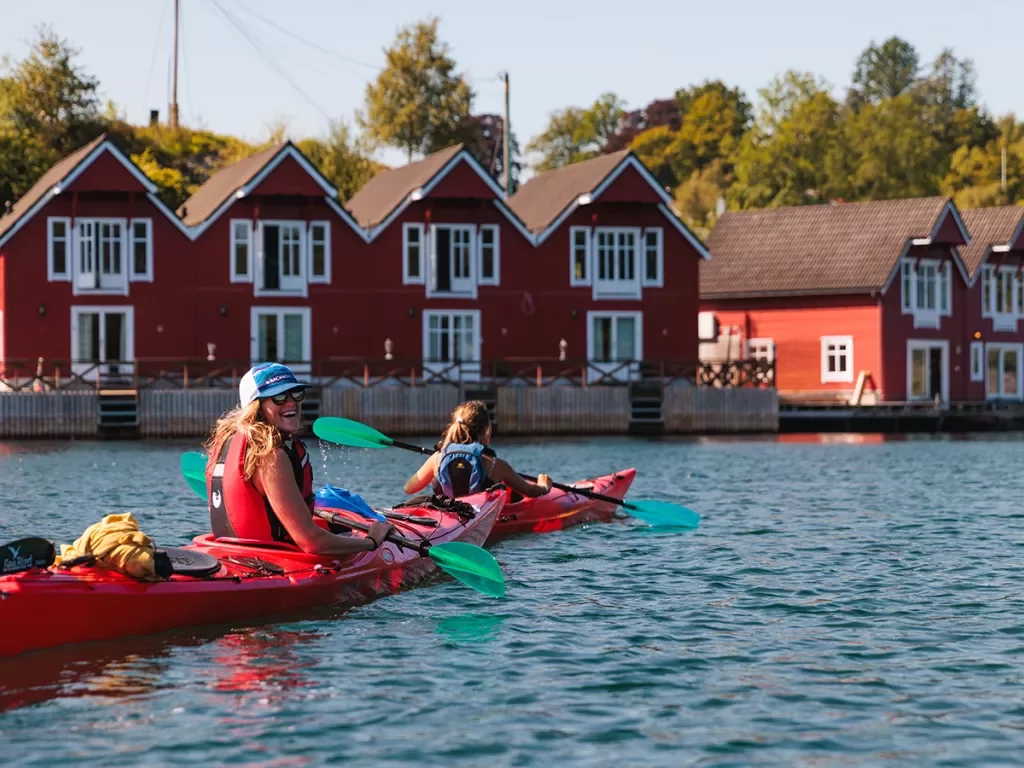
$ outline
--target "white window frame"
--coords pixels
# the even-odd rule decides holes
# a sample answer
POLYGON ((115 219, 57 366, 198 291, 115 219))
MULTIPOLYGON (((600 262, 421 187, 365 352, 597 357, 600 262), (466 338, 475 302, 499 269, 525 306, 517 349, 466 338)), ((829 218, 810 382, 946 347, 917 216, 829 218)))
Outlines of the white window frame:
POLYGON ((427 247, 425 226, 420 223, 404 223, 402 230, 402 265, 403 285, 425 285, 425 275, 427 262, 426 253, 427 247), (409 269, 409 257, 410 239, 408 234, 413 231, 417 232, 419 252, 418 257, 419 267, 417 276, 411 276, 409 269))
POLYGON ((154 252, 153 223, 151 218, 136 218, 128 221, 129 280, 133 282, 154 282, 154 252), (144 225, 146 232, 146 270, 140 273, 135 271, 135 227, 140 224, 144 225))
POLYGON ((770 362, 775 360, 775 343, 773 339, 768 337, 755 337, 747 340, 746 345, 747 356, 749 359, 764 359, 770 362), (765 350, 763 358, 756 356, 759 350, 765 350))
POLYGON ((942 317, 950 317, 952 313, 952 261, 927 258, 918 259, 909 257, 903 259, 901 265, 902 273, 901 286, 902 290, 901 303, 902 314, 913 316, 914 328, 940 328, 942 317), (918 285, 919 277, 924 271, 935 269, 935 308, 918 306, 918 285))
MULTIPOLYGON (((71 327, 70 357, 72 361, 71 369, 74 374, 82 376, 86 380, 94 380, 98 367, 86 373, 95 364, 88 362, 77 362, 78 331, 81 314, 97 314, 101 315, 99 333, 99 346, 98 355, 101 359, 97 366, 102 366, 105 362, 103 358, 105 328, 102 315, 116 313, 125 314, 125 361, 134 361, 135 357, 134 336, 135 332, 134 317, 134 305, 72 305, 70 309, 71 327)), ((123 370, 119 369, 118 374, 129 376, 134 373, 134 362, 130 362, 123 366, 123 370)))
MULTIPOLYGON (((1024 400, 1024 344, 1016 343, 990 342, 985 345, 984 366, 985 400, 1024 400), (989 352, 999 352, 999 369, 1001 374, 1003 367, 1003 356, 1007 350, 1016 352, 1017 362, 1016 370, 1017 388, 1016 393, 1001 393, 993 395, 989 394, 989 369, 988 362, 989 352)), ((1002 382, 1000 381, 999 389, 1002 390, 1002 382)))
POLYGON ((651 227, 643 230, 640 260, 641 282, 643 287, 660 288, 664 286, 664 235, 662 227, 651 227), (648 235, 655 235, 656 278, 651 279, 647 278, 648 235))
MULTIPOLYGON (((255 262, 256 268, 253 275, 254 296, 261 297, 308 297, 309 277, 305 255, 306 251, 306 227, 304 221, 293 219, 289 220, 281 219, 260 219, 255 228, 255 241, 257 256, 255 262), (266 257, 263 251, 264 228, 268 226, 275 226, 279 228, 279 237, 278 241, 279 255, 282 244, 280 233, 281 228, 292 228, 298 232, 299 264, 300 275, 292 278, 297 286, 292 288, 267 289, 262 287, 264 267, 266 257)), ((282 283, 285 277, 279 273, 279 278, 282 283)))
POLYGON ((854 361, 854 340, 852 335, 844 336, 820 336, 821 350, 821 383, 853 383, 854 379, 853 371, 854 361), (828 372, 829 346, 836 346, 837 362, 839 353, 838 346, 846 345, 846 371, 838 371, 828 372))
POLYGON ((985 365, 984 342, 978 342, 971 342, 970 347, 970 382, 985 382, 985 365))
MULTIPOLYGON (((292 306, 252 306, 250 312, 250 323, 251 335, 250 356, 252 365, 264 361, 259 359, 259 316, 272 315, 279 317, 280 329, 278 336, 279 344, 284 343, 283 323, 281 319, 285 315, 301 315, 303 319, 303 328, 302 355, 303 361, 312 361, 312 311, 310 307, 292 306)), ((311 370, 311 363, 304 362, 289 365, 295 373, 309 374, 311 370)))
POLYGON ((47 221, 47 276, 49 282, 71 281, 74 268, 75 255, 73 249, 72 223, 70 217, 49 217, 47 221), (57 272, 54 268, 54 246, 55 242, 54 227, 57 223, 63 223, 65 235, 62 239, 65 247, 65 263, 63 272, 57 272))
MULTIPOLYGON (((1024 308, 1021 304, 1021 284, 1022 277, 1017 266, 1002 266, 997 269, 994 265, 984 265, 982 269, 981 304, 981 316, 992 321, 994 331, 1005 331, 1016 332, 1018 319, 1024 314, 1024 308), (999 281, 999 277, 1010 281, 1010 310, 1001 312, 996 310, 999 281)), ((987 353, 986 355, 986 371, 987 369, 987 353)))
MULTIPOLYGON (((934 398, 934 394, 929 397, 912 395, 913 351, 918 350, 929 352, 933 349, 940 349, 942 353, 942 370, 940 390, 940 400, 945 403, 949 401, 950 358, 948 340, 926 339, 909 339, 907 343, 906 356, 906 379, 905 386, 907 401, 927 401, 934 398)), ((927 367, 925 373, 926 380, 930 380, 930 356, 926 356, 927 367)))
POLYGON ((451 366, 452 370, 447 372, 446 378, 467 381, 476 381, 480 380, 482 351, 482 312, 477 309, 453 309, 451 310, 424 310, 422 314, 422 353, 424 373, 430 373, 439 372, 451 366), (473 317, 473 360, 462 361, 456 366, 449 362, 432 361, 428 359, 430 346, 430 319, 446 317, 450 319, 455 316, 473 317))
POLYGON ((477 285, 500 286, 500 226, 492 224, 478 226, 477 238, 477 285), (483 252, 484 248, 483 239, 485 232, 490 232, 494 235, 492 244, 493 252, 493 275, 489 277, 484 277, 483 264, 483 252))
POLYGON ((130 252, 129 248, 128 219, 113 217, 80 217, 76 219, 72 234, 73 253, 74 259, 72 275, 72 296, 100 295, 129 296, 130 252), (118 285, 105 287, 86 287, 79 284, 79 246, 80 242, 79 229, 84 224, 92 224, 93 263, 97 282, 102 282, 101 255, 101 240, 100 227, 105 224, 115 224, 121 227, 121 280, 118 285))
POLYGON ((593 256, 592 272, 593 300, 639 300, 642 296, 641 277, 642 279, 641 258, 643 251, 643 230, 639 227, 594 227, 592 252, 593 256), (613 271, 617 271, 620 260, 621 245, 619 239, 621 235, 631 235, 633 239, 633 279, 600 279, 601 235, 611 235, 613 239, 612 259, 613 271))
POLYGON ((572 226, 569 231, 569 281, 570 287, 590 287, 592 274, 594 257, 592 232, 590 227, 572 226), (577 278, 575 269, 576 261, 576 233, 583 233, 584 237, 583 247, 584 251, 584 274, 583 278, 577 278))
POLYGON ((638 310, 620 311, 593 310, 587 312, 586 320, 588 375, 588 380, 601 380, 601 374, 612 373, 613 380, 624 381, 637 380, 639 376, 639 361, 643 361, 643 312, 638 310), (597 361, 594 346, 595 341, 594 322, 597 318, 610 319, 613 336, 613 348, 617 351, 618 344, 616 319, 627 317, 634 319, 635 337, 635 362, 623 369, 622 365, 623 361, 597 361))
POLYGON ((476 227, 471 224, 445 222, 430 225, 428 242, 429 252, 426 261, 428 268, 426 275, 426 298, 446 298, 451 297, 476 299, 478 295, 478 282, 476 244, 476 227), (463 232, 466 236, 469 249, 468 262, 470 273, 469 278, 464 278, 468 290, 462 291, 441 291, 436 288, 436 273, 438 261, 437 234, 441 228, 463 232))
POLYGON ((230 283, 249 283, 254 282, 254 247, 255 229, 251 219, 230 219, 229 224, 230 239, 229 262, 230 283), (242 274, 236 271, 236 247, 241 241, 235 229, 240 226, 245 228, 246 236, 244 241, 246 253, 246 273, 242 274))
POLYGON ((307 276, 309 284, 331 284, 331 264, 332 258, 330 221, 322 220, 308 222, 306 241, 308 254, 307 276), (314 260, 314 246, 318 241, 314 237, 314 231, 315 227, 323 227, 324 235, 322 243, 324 247, 324 275, 316 275, 313 270, 314 260))

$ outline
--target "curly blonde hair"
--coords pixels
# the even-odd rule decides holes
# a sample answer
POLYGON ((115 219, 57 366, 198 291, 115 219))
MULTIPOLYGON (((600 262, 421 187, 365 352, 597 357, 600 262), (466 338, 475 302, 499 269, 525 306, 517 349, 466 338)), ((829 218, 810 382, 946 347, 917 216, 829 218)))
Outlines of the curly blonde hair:
POLYGON ((442 439, 442 447, 448 443, 467 444, 480 441, 483 437, 486 430, 490 425, 490 420, 486 405, 481 401, 470 401, 461 404, 453 411, 449 425, 446 429, 442 439))
POLYGON ((243 470, 246 479, 251 479, 263 461, 270 457, 281 443, 281 434, 275 427, 263 420, 260 411, 260 401, 257 400, 245 406, 240 406, 227 413, 217 421, 205 446, 208 457, 207 473, 211 473, 218 460, 223 446, 237 434, 243 434, 246 439, 246 449, 243 470))

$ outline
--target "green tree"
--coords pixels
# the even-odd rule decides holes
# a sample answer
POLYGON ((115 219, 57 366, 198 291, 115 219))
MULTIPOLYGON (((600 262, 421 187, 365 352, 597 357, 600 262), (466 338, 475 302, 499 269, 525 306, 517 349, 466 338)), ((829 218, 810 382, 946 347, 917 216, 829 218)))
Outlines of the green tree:
POLYGON ((341 202, 347 201, 366 183, 383 168, 364 152, 353 139, 349 127, 341 121, 331 122, 326 139, 309 138, 298 142, 297 147, 338 190, 338 197, 341 202))
POLYGON ((358 119, 368 138, 376 144, 384 144, 405 150, 410 161, 415 153, 428 154, 464 140, 474 96, 465 77, 458 73, 448 45, 439 39, 437 17, 400 29, 393 46, 385 50, 387 64, 373 83, 366 87, 366 110, 358 119))
POLYGON ((675 98, 681 114, 684 116, 695 110, 706 111, 707 107, 696 107, 696 102, 704 99, 706 104, 713 103, 723 105, 723 109, 727 107, 733 118, 730 130, 732 137, 738 141, 749 127, 754 115, 752 106, 740 88, 729 88, 720 80, 711 81, 707 80, 703 84, 680 89, 676 93, 675 98), (704 98, 712 95, 711 101, 704 98))
POLYGON ((671 153, 677 143, 677 133, 671 130, 670 126, 659 126, 649 129, 636 136, 628 147, 654 175, 663 186, 672 188, 679 184, 671 153))
POLYGON ((537 170, 544 171, 562 167, 594 157, 601 153, 611 137, 618 131, 625 103, 613 93, 602 94, 589 108, 570 107, 551 113, 548 125, 544 131, 529 142, 525 150, 529 153, 540 153, 541 159, 535 166, 537 170))
POLYGON ((971 208, 1010 204, 1024 200, 1024 124, 1017 122, 1014 115, 1010 114, 1000 119, 996 125, 1000 135, 983 147, 963 145, 953 153, 948 174, 943 181, 942 190, 944 194, 953 196, 957 205, 962 208, 971 208), (1006 189, 1002 185, 1002 153, 1006 150, 1006 189))
POLYGON ((718 202, 723 199, 729 184, 728 178, 721 160, 716 159, 701 170, 694 171, 688 179, 675 190, 675 202, 678 213, 692 230, 703 239, 709 235, 717 219, 718 202))
POLYGON ((729 199, 736 208, 776 207, 809 203, 830 199, 841 186, 834 181, 842 170, 845 157, 839 107, 824 85, 810 75, 789 72, 761 91, 762 106, 755 124, 742 140, 736 154, 735 169, 736 182, 729 191, 729 199))
POLYGON ((848 102, 853 108, 858 109, 866 104, 876 104, 881 101, 897 97, 912 89, 916 82, 920 65, 919 55, 912 44, 894 35, 879 46, 873 42, 863 51, 858 59, 853 77, 853 85, 849 91, 848 102))

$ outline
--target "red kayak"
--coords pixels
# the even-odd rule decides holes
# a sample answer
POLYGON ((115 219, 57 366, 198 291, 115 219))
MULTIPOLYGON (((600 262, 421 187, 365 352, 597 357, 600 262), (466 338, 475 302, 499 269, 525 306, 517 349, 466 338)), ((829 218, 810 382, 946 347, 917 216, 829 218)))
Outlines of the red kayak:
MULTIPOLYGON (((437 569, 432 559, 388 541, 376 550, 342 558, 305 554, 290 544, 254 545, 217 541, 209 534, 196 537, 191 545, 170 551, 174 564, 194 561, 163 582, 140 582, 122 574, 92 567, 34 569, 0 577, 0 657, 67 644, 157 633, 177 628, 248 621, 279 615, 291 615, 317 607, 357 605, 413 585, 437 569)), ((397 532, 413 541, 428 538, 430 544, 457 542, 480 545, 488 538, 508 495, 502 488, 462 499, 473 506, 476 516, 469 518, 431 507, 403 508, 402 513, 431 519, 431 523, 397 522, 397 532)), ((340 515, 365 523, 364 518, 339 510, 340 515)))
MULTIPOLYGON (((553 488, 549 493, 537 498, 523 498, 515 495, 518 501, 506 503, 493 529, 489 542, 517 534, 555 531, 589 522, 610 520, 619 506, 611 503, 597 500, 553 488)), ((578 482, 571 485, 618 499, 624 498, 636 475, 636 469, 631 468, 616 473, 578 482)))

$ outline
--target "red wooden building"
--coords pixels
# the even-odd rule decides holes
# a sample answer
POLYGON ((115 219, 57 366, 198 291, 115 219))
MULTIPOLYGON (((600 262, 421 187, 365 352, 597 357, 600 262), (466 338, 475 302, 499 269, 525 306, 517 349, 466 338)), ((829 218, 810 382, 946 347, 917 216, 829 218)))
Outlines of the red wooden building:
MULTIPOLYGON (((641 162, 630 151, 622 151, 535 176, 508 201, 512 209, 534 234, 535 246, 508 282, 509 289, 522 292, 522 313, 533 307, 529 333, 501 346, 504 356, 538 354, 537 341, 543 354, 552 354, 564 338, 570 357, 591 361, 592 376, 637 377, 635 365, 623 365, 628 361, 696 361, 697 352, 697 313, 700 264, 711 255, 670 208, 671 198, 641 162)), ((514 304, 505 311, 515 317, 514 304)))
POLYGON ((113 361, 130 361, 141 355, 178 357, 197 353, 192 344, 196 278, 189 229, 157 198, 155 185, 104 135, 54 165, 0 220, 0 360, 46 358, 52 361, 75 361, 74 370, 94 379, 97 363, 106 363, 104 373, 112 376, 131 374, 131 367, 113 361))
POLYGON ((994 399, 1024 399, 1024 278, 1024 206, 1006 206, 986 209, 964 210, 963 217, 971 237, 971 244, 960 249, 971 281, 971 289, 968 296, 966 326, 970 340, 970 361, 967 391, 969 400, 994 399))
POLYGON ((701 357, 767 357, 776 360, 776 385, 782 395, 797 399, 827 399, 857 402, 923 400, 964 401, 979 393, 971 384, 970 275, 957 249, 969 242, 968 232, 954 204, 944 197, 725 213, 718 222, 708 242, 714 258, 701 272, 701 357))

